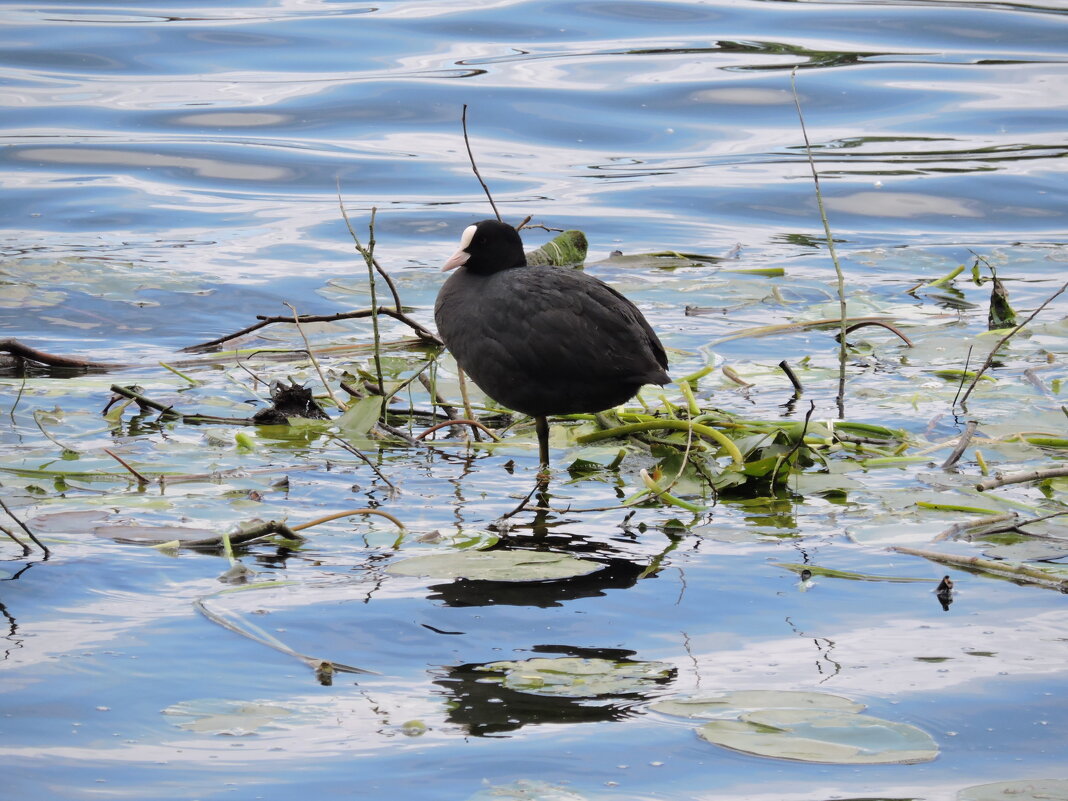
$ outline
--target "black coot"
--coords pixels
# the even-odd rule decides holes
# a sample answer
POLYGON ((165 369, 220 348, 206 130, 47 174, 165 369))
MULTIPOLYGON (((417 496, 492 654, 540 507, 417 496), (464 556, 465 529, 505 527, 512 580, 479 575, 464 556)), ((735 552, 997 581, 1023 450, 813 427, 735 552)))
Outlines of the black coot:
POLYGON ((659 340, 639 310, 622 295, 598 279, 574 269, 527 265, 520 236, 510 225, 487 219, 465 229, 458 249, 442 270, 457 268, 439 291, 435 307, 436 328, 458 364, 487 395, 509 408, 536 418, 541 465, 548 465, 548 415, 598 412, 629 400, 643 384, 668 384, 666 354, 659 340))

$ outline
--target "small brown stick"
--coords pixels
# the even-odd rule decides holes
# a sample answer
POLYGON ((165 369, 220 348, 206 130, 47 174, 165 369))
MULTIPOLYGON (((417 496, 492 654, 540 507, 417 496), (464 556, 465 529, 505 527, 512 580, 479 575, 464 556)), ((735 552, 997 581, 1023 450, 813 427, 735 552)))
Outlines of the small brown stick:
POLYGON ((953 538, 958 534, 966 530, 1018 519, 1018 514, 1014 512, 1009 512, 980 518, 971 520, 965 520, 952 525, 934 537, 930 542, 938 542, 953 538))
POLYGON ((392 295, 397 311, 402 311, 402 306, 398 291, 391 277, 381 266, 374 255, 373 224, 374 215, 376 210, 372 207, 372 224, 371 239, 367 248, 362 245, 358 238, 350 221, 342 199, 339 179, 337 185, 339 206, 348 230, 357 250, 375 269, 385 281, 392 295))
POLYGON ((1017 565, 975 557, 957 555, 910 548, 902 546, 891 546, 889 550, 904 554, 917 556, 941 563, 973 568, 999 575, 1007 576, 1025 577, 1029 580, 1064 592, 1068 591, 1068 581, 1041 570, 1022 565, 1017 565))
POLYGON ((407 530, 404 524, 397 518, 391 514, 377 509, 364 508, 351 510, 335 513, 317 518, 311 521, 290 527, 293 532, 299 532, 320 524, 345 517, 356 515, 375 515, 383 517, 389 520, 402 531, 407 530))
POLYGON ((992 348, 983 365, 977 372, 968 388, 960 400, 961 405, 965 404, 968 398, 982 376, 993 363, 1000 348, 1011 338, 1030 322, 1050 303, 1068 288, 1067 280, 1055 293, 1048 298, 1030 315, 1007 334, 992 348))
MULTIPOLYGON (((185 347, 182 352, 196 352, 206 350, 274 323, 293 323, 293 318, 289 316, 273 316, 257 315, 258 322, 238 331, 217 338, 213 340, 185 347)), ((441 347, 442 342, 436 335, 398 309, 379 306, 376 312, 393 318, 409 326, 422 341, 441 347)), ((361 319, 373 316, 373 312, 369 308, 355 311, 337 313, 329 315, 304 315, 300 317, 300 323, 329 322, 350 319, 361 319)))
POLYGON ((143 486, 151 483, 149 479, 144 476, 118 455, 109 449, 105 448, 104 452, 118 462, 135 477, 140 485, 143 486))
POLYGON ((345 410, 346 406, 338 400, 326 378, 319 363, 312 350, 311 345, 306 335, 300 322, 300 317, 294 305, 283 300, 283 305, 287 306, 293 313, 293 320, 301 337, 304 342, 307 353, 327 393, 338 409, 345 410))
POLYGON ((984 479, 976 485, 976 490, 983 491, 1011 484, 1024 483, 1052 478, 1068 476, 1068 467, 1046 469, 1013 473, 996 473, 993 478, 984 479))
POLYGON ((754 384, 746 381, 734 371, 734 369, 729 366, 723 366, 721 370, 725 377, 737 384, 745 388, 748 388, 754 386, 754 384))
POLYGON ((440 407, 445 414, 449 419, 456 420, 461 419, 459 412, 455 407, 447 403, 432 385, 430 379, 420 372, 419 379, 420 382, 431 396, 432 403, 440 407))
POLYGON ((53 354, 38 350, 24 344, 13 338, 0 340, 0 351, 6 352, 17 358, 25 359, 53 367, 74 368, 88 370, 100 370, 104 371, 125 366, 117 363, 95 362, 53 354))
POLYGON ((381 480, 389 486, 394 493, 398 493, 399 489, 388 479, 368 457, 352 445, 336 435, 332 435, 331 439, 344 449, 364 461, 381 480))
POLYGON ((778 460, 772 475, 770 484, 774 487, 781 466, 787 462, 791 456, 799 450, 804 443, 804 438, 808 430, 810 420, 816 406, 815 402, 810 400, 810 407, 805 416, 802 430, 790 450, 778 460))
POLYGON ((500 442, 500 438, 484 425, 478 421, 473 419, 460 419, 441 422, 431 426, 416 436, 415 440, 420 441, 430 434, 442 428, 459 425, 464 425, 481 430, 487 434, 495 441, 500 442))
POLYGON ((867 326, 877 326, 885 328, 898 336, 908 347, 913 347, 913 343, 907 335, 891 324, 880 321, 870 320, 872 321, 864 321, 856 323, 846 328, 847 335, 857 329, 867 326))
POLYGON ((969 420, 966 425, 966 429, 960 436, 957 445, 941 466, 941 469, 945 470, 956 464, 970 444, 978 425, 978 421, 974 420, 969 420))
POLYGON ((961 377, 951 408, 955 409, 966 379, 968 374, 968 369, 974 345, 970 345, 967 352, 964 367, 961 373, 961 377))
POLYGON ((804 393, 803 386, 794 372, 786 360, 782 360, 778 365, 787 376, 794 388, 796 394, 799 396, 804 393))
POLYGON ((19 526, 44 553, 46 557, 51 553, 50 549, 39 540, 36 536, 26 525, 23 521, 18 518, 0 497, 0 506, 19 526))
POLYGON ((467 106, 466 102, 463 106, 461 119, 463 132, 464 141, 472 168, 476 177, 483 189, 487 197, 496 217, 499 222, 503 221, 491 195, 488 187, 480 174, 470 145, 467 128, 467 106))
POLYGON ((32 549, 16 535, 10 530, 4 526, 0 526, 0 532, 5 534, 23 548, 23 555, 26 555, 30 553, 32 549))
POLYGON ((32 414, 34 421, 43 435, 54 444, 61 448, 62 450, 73 454, 80 453, 77 449, 71 447, 61 442, 47 431, 39 418, 40 410, 34 410, 32 414))

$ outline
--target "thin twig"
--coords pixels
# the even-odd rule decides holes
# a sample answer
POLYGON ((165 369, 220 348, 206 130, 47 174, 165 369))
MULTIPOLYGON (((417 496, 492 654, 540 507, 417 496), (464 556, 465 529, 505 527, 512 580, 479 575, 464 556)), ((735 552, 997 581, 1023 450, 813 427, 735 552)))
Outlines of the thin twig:
POLYGON ((32 549, 16 535, 10 530, 0 524, 0 531, 6 535, 23 548, 23 555, 26 555, 30 553, 32 549))
POLYGON ((463 104, 462 119, 461 117, 464 141, 474 174, 482 187, 487 197, 496 217, 499 222, 503 222, 502 218, 495 204, 488 187, 479 172, 471 147, 468 135, 467 126, 467 104, 463 104))
MULTIPOLYGON (((474 419, 474 413, 470 402, 467 385, 466 376, 462 368, 457 363, 457 374, 460 392, 463 404, 465 417, 468 419, 474 419)), ((471 430, 476 441, 482 441, 477 428, 471 430)))
POLYGON ((320 517, 302 524, 291 526, 291 530, 295 532, 299 532, 320 524, 345 517, 356 515, 374 515, 383 517, 389 520, 401 530, 406 531, 405 525, 397 518, 391 514, 381 510, 375 509, 364 508, 351 510, 335 513, 320 517))
POLYGON ((970 345, 967 352, 964 367, 961 373, 961 377, 951 408, 955 409, 968 374, 968 369, 974 345, 970 345))
POLYGON ((23 521, 16 516, 0 497, 0 506, 19 526, 44 553, 46 557, 51 553, 50 549, 39 540, 36 536, 26 525, 23 521))
POLYGON ((445 401, 427 376, 420 373, 419 378, 420 382, 431 396, 432 404, 439 406, 448 418, 452 420, 462 419, 457 409, 445 401))
POLYGON ((960 400, 961 405, 965 404, 971 393, 984 373, 992 364, 998 352, 1002 346, 1032 320, 1050 303, 1068 288, 1068 282, 1065 282, 1057 291, 1043 302, 1035 311, 1003 337, 991 350, 985 362, 973 378, 972 382, 960 400))
POLYGON ((484 425, 475 419, 461 419, 444 421, 431 426, 416 436, 415 439, 418 441, 422 440, 430 434, 440 429, 447 427, 461 425, 465 425, 482 431, 489 435, 494 441, 501 442, 500 438, 484 425))
POLYGON ((144 476, 118 455, 109 449, 105 448, 104 452, 118 462, 133 475, 141 486, 151 483, 149 479, 144 476))
MULTIPOLYGON (((277 316, 257 315, 258 322, 235 332, 230 333, 209 341, 185 347, 182 352, 198 352, 207 350, 223 343, 240 337, 274 323, 293 323, 292 316, 277 316)), ((442 342, 437 336, 401 311, 388 307, 378 307, 377 314, 389 316, 409 326, 421 340, 433 345, 441 346, 442 342)), ((298 319, 302 323, 329 322, 351 319, 361 319, 374 316, 370 308, 327 315, 303 315, 298 319)))
POLYGON ((945 470, 956 464, 970 444, 978 425, 978 421, 974 420, 968 420, 966 426, 965 430, 960 436, 957 445, 941 466, 941 469, 945 470))
POLYGON ((818 173, 812 154, 811 147, 796 87, 796 66, 791 72, 791 88, 805 144, 806 154, 814 182, 818 208, 824 229, 829 253, 836 272, 840 312, 839 362, 840 362, 839 385, 837 400, 840 416, 844 419, 844 400, 847 351, 846 337, 847 333, 847 308, 844 275, 838 259, 831 230, 824 206, 818 173))
POLYGON ((857 329, 867 326, 880 326, 890 331, 896 335, 910 347, 913 347, 913 343, 908 336, 896 327, 890 324, 880 321, 870 320, 872 321, 864 321, 856 323, 847 327, 846 334, 850 333, 857 329))
MULTIPOLYGON (((335 395, 323 372, 323 371, 299 320, 299 315, 294 305, 286 301, 282 301, 284 305, 291 309, 293 313, 293 320, 301 337, 304 342, 309 357, 326 391, 337 408, 343 410, 346 408, 345 404, 341 403, 335 395)), ((377 320, 376 315, 373 319, 377 320)))
MULTIPOLYGON (((373 255, 373 243, 370 248, 370 258, 374 267, 386 282, 391 292, 397 312, 402 311, 402 305, 398 291, 392 279, 373 255)), ((338 179, 337 184, 339 207, 349 232, 354 241, 357 251, 366 258, 364 250, 351 224, 341 196, 340 179, 338 179)), ((372 218, 376 209, 372 208, 372 218)))
POLYGON ((17 358, 25 359, 52 367, 81 369, 86 370, 99 370, 104 371, 125 366, 117 363, 96 362, 52 354, 35 349, 12 338, 0 340, 0 352, 6 352, 17 358))
POLYGON ((366 463, 379 478, 390 487, 392 491, 399 492, 399 490, 379 469, 367 456, 349 443, 336 435, 332 435, 330 438, 337 443, 340 447, 356 456, 366 463))

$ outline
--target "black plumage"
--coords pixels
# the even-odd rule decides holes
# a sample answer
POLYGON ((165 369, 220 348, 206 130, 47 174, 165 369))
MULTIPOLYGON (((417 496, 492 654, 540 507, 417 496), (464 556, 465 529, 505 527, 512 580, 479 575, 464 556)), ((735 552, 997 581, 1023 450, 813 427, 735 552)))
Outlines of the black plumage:
POLYGON ((438 332, 458 364, 486 394, 507 407, 537 418, 542 464, 547 464, 547 428, 545 419, 548 415, 600 411, 627 401, 645 384, 668 384, 666 352, 640 311, 629 300, 600 280, 575 269, 527 265, 520 236, 510 225, 487 219, 465 229, 459 249, 442 269, 457 268, 440 290, 434 310, 438 332))

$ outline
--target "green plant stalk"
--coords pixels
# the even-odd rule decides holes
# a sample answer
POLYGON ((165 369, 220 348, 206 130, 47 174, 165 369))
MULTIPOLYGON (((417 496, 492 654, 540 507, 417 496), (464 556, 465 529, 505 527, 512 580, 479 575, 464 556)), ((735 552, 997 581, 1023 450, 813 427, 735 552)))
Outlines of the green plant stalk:
POLYGON ((195 379, 192 378, 168 364, 164 362, 159 362, 160 366, 193 385, 197 385, 199 382, 195 379))
POLYGON ((961 273, 965 270, 965 265, 962 264, 940 278, 930 281, 926 286, 933 287, 941 287, 948 284, 961 273))
POLYGON ((844 274, 841 268, 825 209, 818 174, 813 157, 800 103, 796 89, 796 66, 791 73, 791 88, 805 143, 808 161, 814 182, 818 208, 825 233, 828 248, 837 278, 837 287, 840 309, 839 358, 840 368, 838 402, 840 415, 844 417, 844 398, 847 351, 846 333, 847 325, 847 307, 844 274))
POLYGON ((744 464, 744 457, 734 442, 716 429, 701 424, 672 419, 661 420, 630 424, 582 435, 576 438, 577 443, 584 444, 610 438, 621 437, 640 432, 665 429, 688 431, 712 439, 723 447, 731 457, 733 462, 739 465, 744 464))
POLYGON ((678 379, 677 383, 686 383, 692 385, 712 372, 714 368, 708 365, 696 371, 678 379))
POLYGON ((974 449, 974 456, 978 465, 979 465, 981 474, 985 476, 989 476, 989 467, 980 449, 974 449))
POLYGON ((705 511, 704 507, 685 501, 669 493, 659 485, 645 469, 641 469, 640 474, 644 484, 661 500, 671 505, 678 507, 695 514, 705 511))
POLYGON ((999 514, 998 510, 953 504, 938 503, 923 501, 918 501, 915 505, 922 508, 943 511, 950 511, 989 515, 994 515, 999 514))
POLYGON ((691 418, 700 414, 700 409, 689 383, 680 379, 677 383, 686 401, 689 414, 691 418))
POLYGON ((900 457, 885 457, 862 460, 860 463, 863 467, 873 467, 895 465, 901 465, 913 463, 917 463, 929 461, 926 457, 918 457, 912 456, 910 457, 902 456, 900 457))
MULTIPOLYGON (((363 255, 367 266, 371 301, 373 338, 374 343, 373 359, 379 388, 384 397, 386 393, 381 362, 381 341, 378 320, 378 309, 374 263, 375 234, 374 229, 377 209, 372 205, 369 226, 369 238, 367 248, 363 255)), ((385 413, 385 403, 383 403, 382 413, 383 417, 385 413)))

